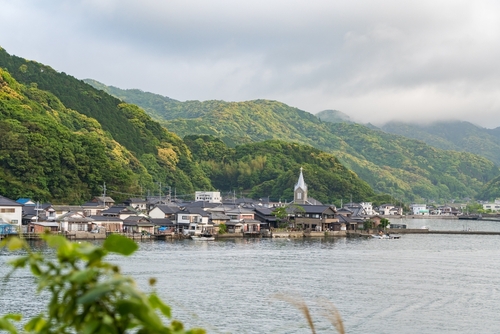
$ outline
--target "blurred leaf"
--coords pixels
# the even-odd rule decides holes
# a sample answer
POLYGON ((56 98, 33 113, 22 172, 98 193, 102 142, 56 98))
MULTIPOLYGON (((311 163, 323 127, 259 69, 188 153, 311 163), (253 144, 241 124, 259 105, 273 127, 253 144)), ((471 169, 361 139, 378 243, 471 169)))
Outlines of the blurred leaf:
POLYGON ((165 304, 159 299, 157 295, 153 293, 149 297, 149 301, 152 307, 160 310, 162 314, 169 318, 171 317, 171 311, 170 307, 165 304))
POLYGON ((26 242, 21 239, 17 237, 11 237, 7 239, 7 246, 9 251, 13 251, 21 249, 26 246, 26 242))
POLYGON ((138 249, 138 245, 132 240, 126 237, 117 234, 113 234, 108 236, 104 242, 103 246, 106 250, 124 255, 130 255, 138 249))
POLYGON ((39 316, 32 318, 24 327, 25 330, 31 332, 37 332, 37 333, 41 331, 43 327, 47 325, 47 324, 46 320, 41 317, 43 316, 39 316))

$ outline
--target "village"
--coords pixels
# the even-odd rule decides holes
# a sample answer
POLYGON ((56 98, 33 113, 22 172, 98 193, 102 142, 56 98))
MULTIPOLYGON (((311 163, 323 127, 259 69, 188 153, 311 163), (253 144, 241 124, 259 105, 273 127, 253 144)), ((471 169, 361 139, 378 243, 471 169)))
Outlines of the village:
MULTIPOLYGON (((294 201, 289 203, 274 202, 241 198, 222 199, 219 191, 196 191, 194 201, 187 202, 152 196, 145 198, 130 198, 118 204, 110 197, 103 194, 82 205, 77 206, 44 204, 36 203, 27 197, 14 200, 0 196, 0 235, 5 235, 21 233, 27 236, 36 236, 46 232, 60 233, 74 239, 103 239, 110 233, 119 233, 134 238, 182 238, 209 232, 218 237, 260 237, 345 236, 351 233, 376 228, 388 218, 399 218, 403 216, 403 207, 390 204, 385 204, 373 209, 371 202, 352 203, 348 202, 338 208, 333 205, 325 205, 308 196, 308 189, 301 169, 294 191, 294 201)), ((422 217, 432 215, 455 217, 462 214, 461 209, 445 206, 431 212, 426 205, 412 204, 410 215, 422 217)), ((383 228, 404 229, 405 225, 391 223, 383 228)), ((500 203, 489 204, 500 208, 500 203)))

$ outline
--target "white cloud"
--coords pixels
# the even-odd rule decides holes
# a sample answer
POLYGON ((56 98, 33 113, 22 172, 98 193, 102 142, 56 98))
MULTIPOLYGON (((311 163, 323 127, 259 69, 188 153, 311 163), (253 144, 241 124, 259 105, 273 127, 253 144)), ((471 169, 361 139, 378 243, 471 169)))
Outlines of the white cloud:
POLYGON ((311 112, 327 109, 339 109, 354 118, 380 122, 393 119, 465 119, 488 127, 500 126, 500 68, 497 64, 500 54, 500 4, 494 1, 459 1, 455 0, 406 2, 388 0, 322 1, 279 0, 233 1, 216 0, 212 1, 96 0, 38 2, 32 0, 0 1, 0 30, 10 32, 4 35, 0 45, 10 53, 39 61, 79 78, 91 78, 123 88, 137 88, 179 99, 222 99, 232 101, 266 98, 280 101, 311 112))

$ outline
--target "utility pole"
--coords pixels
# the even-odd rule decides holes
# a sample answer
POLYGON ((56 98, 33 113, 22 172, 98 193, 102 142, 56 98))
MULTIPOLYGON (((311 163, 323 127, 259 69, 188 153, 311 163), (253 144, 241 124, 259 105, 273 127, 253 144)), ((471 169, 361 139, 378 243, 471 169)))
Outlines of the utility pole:
POLYGON ((159 188, 159 204, 161 204, 161 182, 158 182, 159 188))
POLYGON ((102 203, 103 201, 102 205, 105 206, 106 204, 106 184, 107 183, 103 182, 103 186, 101 186, 102 190, 103 190, 102 197, 102 203))

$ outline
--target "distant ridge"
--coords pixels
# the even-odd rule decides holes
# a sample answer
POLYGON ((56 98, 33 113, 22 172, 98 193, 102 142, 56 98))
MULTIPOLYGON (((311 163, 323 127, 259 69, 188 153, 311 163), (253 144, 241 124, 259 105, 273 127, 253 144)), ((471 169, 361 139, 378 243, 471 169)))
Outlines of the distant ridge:
MULTIPOLYGON (((376 191, 389 194, 407 201, 425 201, 429 200, 471 198, 477 195, 484 185, 500 173, 499 169, 492 161, 471 153, 442 150, 428 145, 421 141, 385 132, 379 129, 350 122, 335 123, 324 121, 312 114, 277 101, 259 100, 240 102, 210 101, 191 101, 181 102, 150 93, 142 93, 138 90, 118 90, 113 95, 122 97, 125 101, 140 105, 153 117, 168 129, 183 137, 190 135, 209 135, 219 138, 231 147, 238 145, 274 139, 310 145, 325 152, 334 154, 344 165, 355 172, 376 191)), ((345 118, 342 114, 334 111, 328 111, 323 114, 338 116, 333 119, 345 118)))
POLYGON ((429 145, 439 148, 447 150, 463 151, 478 154, 487 158, 500 165, 500 128, 492 129, 486 129, 465 121, 439 121, 428 124, 421 124, 397 122, 390 122, 380 127, 384 131, 423 141, 429 145))

